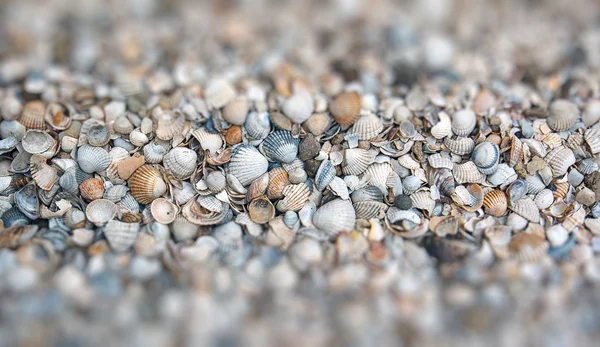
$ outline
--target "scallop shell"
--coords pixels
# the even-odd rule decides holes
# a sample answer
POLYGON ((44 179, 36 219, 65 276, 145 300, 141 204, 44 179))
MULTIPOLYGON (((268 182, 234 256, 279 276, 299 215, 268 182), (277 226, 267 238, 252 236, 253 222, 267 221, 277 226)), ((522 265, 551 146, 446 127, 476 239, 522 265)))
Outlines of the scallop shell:
POLYGON ((200 143, 200 147, 204 150, 208 150, 211 155, 215 155, 219 150, 223 148, 224 141, 223 137, 219 134, 211 133, 207 131, 207 130, 203 128, 199 128, 192 132, 192 136, 200 143))
POLYGON ((134 245, 138 235, 139 229, 139 223, 127 223, 115 220, 110 220, 106 225, 104 229, 104 234, 109 244, 114 251, 119 252, 123 252, 127 250, 134 245))
POLYGON ((580 112, 576 105, 567 100, 561 99, 552 102, 550 106, 548 115, 547 120, 548 127, 553 130, 558 132, 565 131, 572 127, 576 123, 579 118, 580 112))
POLYGON ((297 124, 303 123, 305 121, 311 116, 314 110, 314 103, 311 95, 307 92, 298 92, 293 95, 289 98, 284 101, 282 106, 282 110, 283 114, 287 117, 293 122, 297 124))
POLYGON ((3 138, 13 137, 20 141, 25 136, 26 132, 26 127, 17 121, 15 120, 5 120, 0 123, 0 137, 3 138))
POLYGON ((340 94, 330 103, 329 108, 332 115, 336 122, 342 125, 351 125, 355 123, 360 117, 361 105, 361 98, 359 94, 355 92, 345 92, 340 94))
POLYGON ((354 209, 349 200, 336 199, 325 204, 318 209, 314 214, 312 220, 315 227, 333 237, 343 231, 349 231, 353 229, 355 224, 356 216, 354 209))
POLYGON ((515 213, 531 222, 535 223, 539 223, 540 218, 540 214, 538 209, 535 203, 532 199, 527 197, 517 200, 513 207, 511 208, 515 213))
POLYGON ((548 153, 544 159, 548 164, 552 170, 554 177, 559 177, 565 175, 568 169, 571 165, 575 164, 576 160, 575 156, 572 150, 566 147, 561 146, 553 149, 548 153))
POLYGON ((230 161, 227 165, 228 172, 235 176, 244 187, 248 185, 257 178, 263 175, 268 170, 268 161, 255 147, 243 145, 234 148, 230 161))
POLYGON ((353 148, 351 149, 346 149, 344 152, 344 161, 342 164, 342 170, 344 174, 349 175, 359 175, 365 172, 368 166, 372 164, 378 152, 372 150, 368 150, 361 148, 353 148))
POLYGON ((378 188, 383 191, 387 190, 387 186, 389 178, 392 175, 393 171, 389 163, 374 163, 369 166, 364 174, 369 176, 369 184, 378 188))
POLYGON ((79 186, 79 190, 82 197, 87 200, 91 201, 103 198, 104 192, 105 192, 104 181, 98 178, 89 178, 81 183, 79 186))
POLYGON ((439 168, 452 169, 454 164, 447 154, 440 153, 436 153, 429 156, 428 157, 428 162, 431 167, 434 168, 438 169, 439 168))
POLYGON ((484 141, 476 146, 471 156, 471 160, 474 162, 478 169, 482 174, 489 175, 494 173, 497 169, 500 156, 500 151, 498 146, 488 141, 484 141))
POLYGON ((31 174, 37 185, 41 189, 47 191, 51 190, 58 178, 57 174, 57 170, 53 167, 46 164, 46 158, 38 154, 34 154, 30 160, 30 166, 31 174))
POLYGON ((173 222, 178 214, 179 208, 174 204, 168 200, 164 198, 158 198, 151 202, 150 210, 153 218, 158 222, 162 224, 169 224, 173 222))
POLYGON ((261 145, 261 150, 269 161, 278 162, 291 163, 296 157, 298 153, 298 147, 300 140, 297 138, 292 137, 291 131, 275 131, 267 136, 261 145))
POLYGON ((116 217, 118 212, 118 208, 116 204, 110 200, 102 199, 98 199, 91 202, 87 205, 85 213, 88 220, 97 226, 102 226, 112 220, 116 217))
POLYGON ((39 130, 28 130, 26 134, 23 138, 21 142, 23 148, 27 153, 34 154, 39 154, 45 152, 49 150, 56 145, 56 141, 51 135, 46 132, 39 130))
POLYGON ((284 197, 277 205, 277 210, 281 212, 292 211, 299 211, 304 206, 306 202, 309 198, 311 193, 309 187, 304 183, 299 183, 301 184, 289 185, 282 189, 282 193, 284 197))
POLYGON ((462 164, 455 164, 452 171, 453 175, 455 179, 457 184, 468 183, 482 183, 485 181, 485 177, 478 169, 474 162, 468 161, 462 164))
POLYGON ((168 151, 162 146, 153 142, 151 142, 143 147, 144 158, 147 163, 153 164, 157 164, 162 162, 164 156, 168 151))
POLYGON ((325 159, 320 165, 316 173, 315 178, 315 185, 317 190, 321 191, 325 189, 333 179, 336 175, 336 171, 333 165, 329 159, 325 159))
POLYGON ((260 177, 253 181, 248 188, 246 195, 246 201, 249 202, 260 196, 264 195, 269 183, 269 177, 267 172, 260 177))
POLYGON ((548 189, 544 189, 539 192, 535 195, 534 201, 539 210, 543 210, 548 208, 553 204, 554 200, 554 196, 552 191, 548 189))
POLYGON ((592 129, 586 129, 584 136, 584 138, 590 149, 593 154, 600 153, 600 130, 596 128, 592 129))
POLYGON ((403 190, 405 194, 409 195, 416 191, 421 187, 422 181, 417 177, 413 175, 404 178, 403 182, 403 190))
POLYGON ((84 172, 89 173, 93 173, 102 171, 108 168, 111 162, 111 157, 107 151, 100 147, 95 147, 88 145, 84 145, 77 150, 77 161, 80 167, 84 172))
POLYGON ((410 197, 413 207, 419 209, 427 211, 430 216, 435 208, 435 201, 432 197, 431 192, 424 190, 420 190, 422 191, 415 192, 410 195, 410 197))
POLYGON ((526 177, 527 187, 527 193, 530 194, 536 194, 542 190, 546 188, 546 186, 542 180, 539 175, 535 174, 536 175, 531 175, 526 177))
POLYGON ((182 147, 175 147, 164 156, 163 161, 165 169, 169 170, 174 177, 178 179, 187 179, 193 174, 196 169, 197 154, 192 150, 188 148, 182 147))
POLYGON ((439 120, 431 129, 431 135, 436 139, 442 139, 449 135, 452 127, 452 123, 449 116, 445 112, 441 112, 438 114, 439 120))
POLYGON ((466 137, 472 132, 475 127, 477 122, 475 113, 469 109, 464 109, 458 111, 454 113, 452 123, 452 129, 453 133, 459 136, 466 137))
POLYGON ((218 78, 210 81, 207 86, 205 90, 205 99, 207 104, 209 108, 220 108, 224 106, 235 98, 236 92, 233 86, 227 81, 223 79, 218 78))
POLYGON ((45 105, 43 101, 31 101, 24 104, 22 112, 19 121, 22 124, 28 129, 33 129, 42 130, 46 129, 46 124, 44 119, 45 111, 45 105))
POLYGON ((144 165, 135 171, 129 180, 128 184, 131 190, 131 193, 138 202, 144 204, 149 204, 157 198, 165 194, 167 190, 167 186, 160 172, 156 169, 148 165, 144 165))
POLYGON ((382 202, 384 198, 382 191, 378 187, 372 186, 367 186, 357 190, 352 193, 351 196, 353 203, 356 203, 364 201, 375 201, 382 202))
POLYGON ((388 208, 387 204, 377 201, 361 201, 353 204, 355 211, 357 219, 363 219, 368 220, 374 218, 380 219, 384 217, 385 213, 388 208))
POLYGON ((464 137, 459 137, 455 139, 451 139, 450 137, 446 137, 444 141, 444 145, 453 153, 459 155, 464 155, 469 154, 473 151, 474 147, 474 143, 473 139, 464 137))
POLYGON ((508 200, 505 193, 500 190, 492 190, 487 193, 484 198, 483 205, 484 211, 488 214, 497 217, 501 217, 506 213, 508 206, 508 200))
POLYGON ((156 128, 155 131, 157 138, 166 141, 173 139, 177 135, 181 135, 185 124, 185 115, 181 114, 168 112, 165 112, 160 115, 157 118, 156 128))
POLYGON ((31 223, 30 221, 24 213, 16 206, 14 206, 3 213, 1 218, 3 223, 4 227, 7 228, 18 226, 25 226, 31 223))
POLYGON ((278 199, 283 198, 283 190, 286 186, 290 184, 287 171, 281 167, 272 169, 269 173, 269 183, 267 189, 267 196, 271 199, 278 199))
POLYGON ((227 122, 234 125, 243 125, 245 121, 250 108, 249 101, 245 98, 235 98, 226 104, 223 108, 221 112, 222 118, 227 122))
POLYGON ((259 224, 265 224, 273 218, 275 214, 275 209, 273 205, 269 199, 265 197, 258 197, 250 202, 248 208, 248 212, 252 221, 259 224))
POLYGON ((251 112, 248 116, 244 124, 244 128, 246 131, 249 139, 254 140, 261 140, 265 138, 269 134, 270 128, 270 121, 268 113, 264 112, 259 113, 255 112, 251 112))
POLYGON ((383 129, 383 125, 380 119, 376 115, 371 113, 360 117, 354 124, 348 133, 358 135, 359 140, 371 140, 377 137, 381 133, 383 129))
POLYGON ((104 125, 100 124, 93 124, 89 129, 87 133, 87 143, 92 146, 101 147, 107 144, 110 140, 110 133, 108 129, 104 125))
POLYGON ((598 162, 596 162, 596 160, 592 158, 587 158, 582 160, 581 160, 577 166, 578 170, 584 175, 588 175, 600 169, 598 162))

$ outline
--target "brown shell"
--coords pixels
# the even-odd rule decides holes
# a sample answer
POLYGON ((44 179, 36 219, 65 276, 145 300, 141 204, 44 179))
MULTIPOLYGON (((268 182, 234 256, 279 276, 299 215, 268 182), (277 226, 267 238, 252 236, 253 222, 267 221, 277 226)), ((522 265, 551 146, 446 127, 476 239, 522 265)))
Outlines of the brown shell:
POLYGON ((486 194, 484 198, 483 205, 485 213, 489 214, 493 216, 498 217, 502 216, 506 213, 508 206, 508 200, 505 193, 499 190, 492 190, 486 194))
POLYGON ((151 166, 147 165, 144 165, 136 170, 128 181, 132 196, 139 202, 143 204, 149 204, 155 199, 163 195, 167 190, 167 186, 159 171, 151 166))
POLYGON ((267 196, 271 199, 279 199, 283 198, 283 188, 290 184, 287 171, 281 167, 272 169, 269 173, 269 183, 267 189, 267 196))
POLYGON ((549 247, 548 242, 542 237, 532 233, 522 232, 514 236, 509 244, 509 253, 517 259, 521 261, 535 261, 544 256, 549 247))
POLYGON ((225 139, 227 144, 230 145, 234 145, 240 143, 242 140, 242 132, 241 127, 237 125, 232 125, 225 133, 225 139))
POLYGON ((255 199, 249 204, 248 211, 249 215, 253 222, 260 224, 264 224, 268 222, 273 218, 275 213, 275 209, 273 205, 270 200, 266 197, 262 196, 255 199))
POLYGON ((85 199, 90 201, 102 198, 104 193, 104 183, 102 179, 96 178, 89 178, 81 183, 79 186, 81 196, 85 199))
POLYGON ((339 94, 331 103, 330 106, 330 111, 333 117, 339 124, 344 125, 351 125, 355 123, 360 116, 361 106, 361 98, 359 94, 355 92, 347 92, 339 94))
POLYGON ((570 184, 567 182, 559 182, 561 183, 556 183, 554 184, 556 188, 553 192, 554 199, 564 199, 567 195, 570 189, 570 184))
POLYGON ((22 111, 19 121, 22 124, 28 129, 37 129, 42 130, 46 129, 46 124, 44 119, 45 113, 45 105, 43 101, 32 101, 25 104, 22 111))

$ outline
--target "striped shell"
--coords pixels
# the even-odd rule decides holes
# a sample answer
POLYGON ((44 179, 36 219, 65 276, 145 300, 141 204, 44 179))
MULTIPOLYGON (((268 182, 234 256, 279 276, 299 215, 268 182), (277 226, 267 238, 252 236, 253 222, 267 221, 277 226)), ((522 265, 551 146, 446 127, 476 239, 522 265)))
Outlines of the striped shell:
POLYGON ((539 192, 535 195, 534 201, 539 210, 543 210, 546 209, 551 206, 554 202, 554 196, 552 191, 548 189, 544 189, 539 192))
POLYGON ((177 113, 165 112, 157 117, 156 127, 155 131, 157 138, 166 141, 173 139, 177 135, 181 135, 185 124, 185 115, 177 113))
POLYGON ((88 145, 84 145, 77 150, 77 161, 80 167, 84 172, 89 173, 93 173, 102 171, 108 168, 112 160, 111 157, 107 151, 100 147, 96 147, 88 145))
POLYGON ((597 127, 593 129, 588 129, 585 131, 584 138, 591 151, 593 154, 600 153, 600 131, 597 127))
POLYGON ((91 202, 87 205, 85 213, 88 220, 97 226, 101 226, 112 220, 116 217, 118 212, 118 208, 115 203, 109 200, 103 199, 98 199, 91 202))
POLYGON ((565 175, 568 169, 571 165, 575 164, 576 160, 574 153, 569 148, 560 146, 553 149, 546 155, 545 160, 548 164, 552 170, 554 177, 559 177, 565 175))
POLYGON ((105 189, 103 180, 98 178, 89 178, 81 183, 79 186, 79 190, 82 197, 87 200, 91 201, 103 198, 104 193, 105 189))
POLYGON ((320 165, 316 173, 315 178, 315 185, 317 190, 321 191, 325 189, 333 179, 336 175, 336 171, 333 165, 329 159, 325 159, 320 165))
POLYGON ((477 122, 475 113, 469 109, 464 109, 458 111, 454 113, 452 123, 452 129, 453 133, 459 136, 466 137, 472 132, 475 127, 477 122))
POLYGON ((136 241, 140 225, 137 223, 127 223, 115 220, 111 220, 104 228, 104 234, 109 244, 114 251, 119 252, 123 252, 127 250, 134 245, 135 241, 136 241))
POLYGON ((196 165, 197 157, 196 152, 188 148, 182 147, 175 147, 165 155, 163 161, 164 167, 172 173, 175 178, 182 179, 187 179, 193 174, 197 167, 196 165))
POLYGON ((369 175, 369 184, 377 187, 384 191, 387 187, 388 181, 393 172, 393 171, 389 163, 375 163, 370 165, 365 172, 365 175, 369 175))
POLYGON ((353 203, 356 203, 364 201, 374 201, 383 202, 384 196, 382 192, 378 187, 372 186, 367 186, 357 190, 352 193, 351 196, 353 203))
POLYGON ((314 226, 331 236, 334 236, 343 231, 349 231, 353 229, 355 224, 356 216, 354 209, 349 200, 336 199, 321 206, 314 214, 312 220, 314 226))
POLYGON ((35 129, 42 130, 46 129, 46 124, 44 119, 46 106, 43 101, 31 101, 24 104, 22 112, 19 121, 22 124, 28 129, 35 129))
POLYGON ((519 261, 529 262, 538 260, 545 255, 548 250, 549 246, 548 242, 542 237, 533 233, 521 232, 512 238, 509 244, 509 253, 519 261))
POLYGON ((578 107, 574 104, 567 100, 560 99, 552 102, 549 108, 549 113, 547 119, 548 127, 553 130, 558 132, 565 131, 572 127, 576 123, 579 118, 580 114, 578 107))
POLYGON ((267 187, 267 196, 271 199, 279 199, 283 197, 283 190, 286 186, 290 184, 290 183, 287 171, 283 167, 278 167, 269 171, 269 183, 267 187))
POLYGON ((506 212, 508 207, 508 200, 505 193, 500 190, 492 190, 487 193, 484 198, 483 205, 484 211, 488 214, 497 217, 503 216, 506 212))
POLYGON ((453 153, 459 155, 464 155, 468 154, 472 152, 474 148, 474 143, 473 139, 464 137, 459 137, 455 139, 452 139, 448 137, 444 141, 444 145, 453 153))
POLYGON ((361 98, 359 94, 355 92, 345 92, 340 94, 330 103, 329 108, 332 115, 336 122, 342 125, 351 125, 355 123, 360 117, 361 105, 361 98))
POLYGON ((204 128, 200 128, 192 131, 192 136, 200 143, 200 147, 204 150, 208 150, 211 155, 215 155, 223 146, 224 142, 223 136, 222 135, 209 132, 204 128))
POLYGON ((353 204, 355 211, 357 219, 366 219, 366 220, 374 218, 380 219, 383 218, 388 207, 388 205, 382 202, 376 201, 372 201, 366 200, 368 201, 360 201, 353 204))
POLYGON ((144 157, 146 162, 152 164, 157 164, 162 162, 163 158, 167 151, 164 147, 154 142, 151 142, 146 145, 143 148, 144 157))
POLYGON ((478 169, 482 174, 489 175, 494 173, 497 169, 500 156, 500 152, 499 147, 495 144, 488 141, 484 141, 476 146, 471 156, 471 160, 474 162, 478 169))
POLYGON ((248 185, 257 178, 263 175, 268 170, 268 161, 254 146, 240 145, 234 149, 230 160, 227 166, 228 173, 230 173, 238 179, 240 183, 244 186, 248 185))
POLYGON ((311 193, 309 188, 304 182, 299 184, 286 186, 283 190, 282 193, 284 197, 277 205, 277 209, 281 212, 292 211, 299 211, 304 205, 308 199, 311 193))
POLYGON ((54 185, 58 179, 57 169, 51 166, 46 163, 46 158, 38 154, 34 154, 30 160, 30 168, 31 174, 38 187, 43 190, 47 191, 51 190, 54 185))
POLYGON ((527 197, 528 198, 523 198, 518 200, 511 209, 517 214, 531 222, 535 223, 539 223, 540 218, 540 214, 538 209, 535 203, 532 199, 527 197))
POLYGON ((365 115, 360 117, 352 127, 348 133, 357 134, 359 140, 371 140, 375 138, 380 134, 383 129, 383 125, 380 119, 374 114, 370 113, 371 114, 365 115))
POLYGON ((39 130, 29 130, 26 134, 21 141, 23 148, 27 153, 34 154, 39 154, 47 151, 51 149, 56 143, 56 142, 52 136, 46 132, 39 130))
POLYGON ((278 162, 291 163, 296 157, 298 153, 298 146, 300 141, 301 140, 292 136, 291 132, 282 130, 273 132, 267 136, 261 145, 261 149, 267 159, 273 162, 278 162))
POLYGON ((452 123, 449 116, 445 112, 441 112, 438 114, 439 120, 431 129, 431 135, 437 139, 441 139, 449 135, 452 127, 452 123))
POLYGON ((346 149, 344 152, 344 161, 342 165, 342 170, 344 174, 349 175, 359 175, 365 172, 365 171, 370 164, 372 164, 378 152, 372 150, 368 150, 361 148, 353 148, 351 149, 346 149))
POLYGON ((270 122, 268 113, 264 112, 259 113, 255 112, 251 112, 247 117, 245 122, 244 127, 247 133, 249 139, 254 140, 260 140, 265 138, 269 134, 270 128, 270 122))
POLYGON ((415 192, 410 195, 410 197, 413 207, 419 209, 426 211, 431 215, 435 206, 435 201, 432 197, 431 192, 426 190, 420 190, 422 191, 415 192))
POLYGON ((165 194, 167 190, 167 186, 160 172, 156 169, 148 165, 144 165, 135 171, 128 182, 133 197, 140 203, 145 204, 149 204, 157 198, 165 194))
POLYGON ((453 175, 455 179, 457 184, 468 183, 482 183, 485 181, 485 177, 478 169, 474 162, 468 161, 462 164, 455 164, 452 171, 453 175))

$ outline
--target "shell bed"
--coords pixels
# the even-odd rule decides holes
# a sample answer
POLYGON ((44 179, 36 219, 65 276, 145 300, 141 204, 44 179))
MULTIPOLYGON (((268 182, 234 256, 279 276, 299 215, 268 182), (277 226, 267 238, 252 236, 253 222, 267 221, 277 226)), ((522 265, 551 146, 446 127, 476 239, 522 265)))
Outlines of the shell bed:
POLYGON ((599 3, 594 1, 409 1, 401 6, 390 0, 273 1, 46 1, 8 0, 0 5, 0 346, 167 346, 171 345, 242 346, 505 346, 592 345, 600 339, 600 53, 599 3))

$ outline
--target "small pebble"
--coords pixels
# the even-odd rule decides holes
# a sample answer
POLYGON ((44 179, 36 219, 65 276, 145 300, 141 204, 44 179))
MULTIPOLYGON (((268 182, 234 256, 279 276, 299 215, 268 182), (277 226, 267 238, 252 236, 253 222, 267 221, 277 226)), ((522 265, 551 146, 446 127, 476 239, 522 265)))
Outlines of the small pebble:
POLYGON ((394 200, 394 206, 402 210, 407 210, 411 209, 413 205, 410 196, 402 194, 397 196, 396 196, 394 200))

